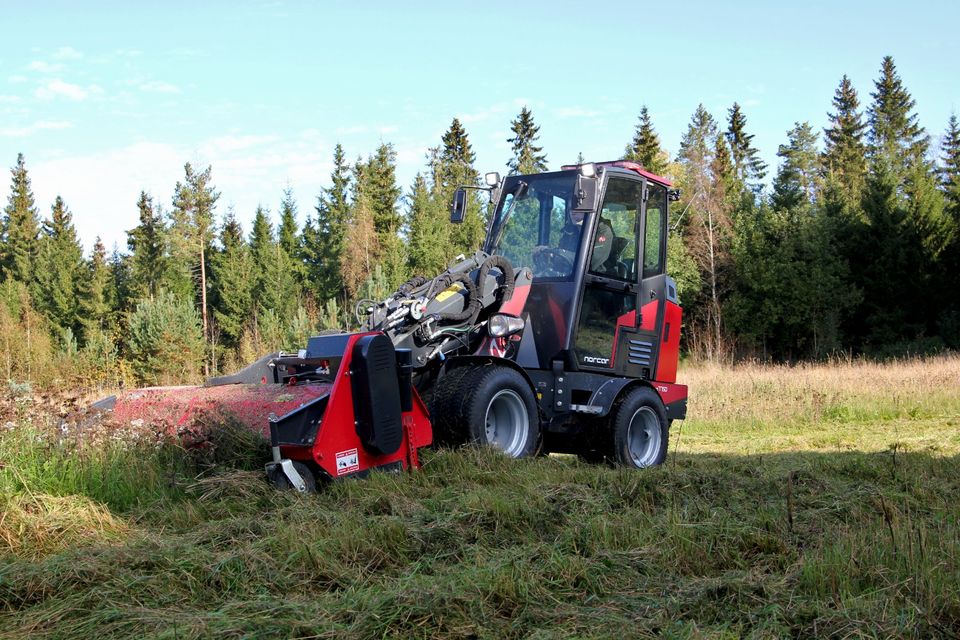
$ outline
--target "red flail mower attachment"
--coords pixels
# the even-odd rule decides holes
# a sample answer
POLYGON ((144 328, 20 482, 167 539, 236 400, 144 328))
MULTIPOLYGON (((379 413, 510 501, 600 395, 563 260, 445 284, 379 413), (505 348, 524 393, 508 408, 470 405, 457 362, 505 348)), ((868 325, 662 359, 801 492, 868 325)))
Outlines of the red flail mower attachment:
POLYGON ((236 375, 212 380, 207 386, 155 388, 127 391, 94 407, 111 410, 116 421, 141 420, 171 435, 187 435, 198 418, 208 423, 233 420, 270 439, 274 460, 266 465, 267 475, 273 483, 303 491, 314 490, 317 478, 332 479, 348 476, 364 476, 372 469, 393 470, 419 468, 418 449, 432 444, 432 430, 427 410, 412 384, 412 364, 409 350, 399 349, 381 332, 330 335, 311 338, 307 350, 295 357, 279 355, 263 359, 236 375))

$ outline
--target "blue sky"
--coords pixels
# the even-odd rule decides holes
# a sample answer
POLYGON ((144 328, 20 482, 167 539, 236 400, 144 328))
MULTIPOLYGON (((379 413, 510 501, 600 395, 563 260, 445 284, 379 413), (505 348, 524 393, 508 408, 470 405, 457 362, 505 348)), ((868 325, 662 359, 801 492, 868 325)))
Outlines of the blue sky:
POLYGON ((292 187, 303 219, 330 174, 333 144, 342 143, 350 159, 370 153, 382 140, 396 145, 399 179, 405 190, 455 115, 465 122, 481 171, 502 170, 509 157, 509 124, 524 104, 532 108, 551 168, 573 161, 581 150, 588 159, 618 158, 631 136, 641 104, 647 104, 664 145, 673 155, 692 112, 700 101, 720 120, 735 99, 743 105, 757 146, 770 164, 794 121, 808 120, 820 131, 840 76, 848 73, 866 103, 883 55, 894 55, 901 76, 916 100, 921 123, 938 143, 951 112, 960 109, 960 45, 955 37, 960 2, 820 2, 666 3, 630 2, 360 2, 4 2, 0 16, 0 164, 12 166, 19 151, 25 154, 42 215, 59 192, 74 213, 76 225, 87 250, 96 235, 125 248, 125 231, 136 225, 136 197, 143 188, 167 207, 185 161, 212 166, 223 212, 228 205, 247 223, 259 202, 275 212, 285 187, 292 187))

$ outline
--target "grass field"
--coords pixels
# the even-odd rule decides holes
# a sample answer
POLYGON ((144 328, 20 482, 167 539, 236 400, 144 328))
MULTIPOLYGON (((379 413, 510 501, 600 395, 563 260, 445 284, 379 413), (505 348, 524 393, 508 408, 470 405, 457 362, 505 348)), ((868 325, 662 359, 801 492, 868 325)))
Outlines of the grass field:
POLYGON ((93 440, 62 432, 29 395, 7 398, 0 448, 0 638, 399 637, 514 638, 594 637, 757 638, 792 637, 958 637, 960 622, 960 357, 887 363, 849 363, 791 368, 746 366, 730 369, 686 367, 681 375, 692 387, 688 421, 673 425, 669 460, 662 468, 638 472, 587 465, 565 455, 516 462, 478 450, 429 452, 423 472, 340 483, 307 497, 273 491, 260 479, 255 443, 221 447, 199 458, 170 446, 100 434, 93 440))

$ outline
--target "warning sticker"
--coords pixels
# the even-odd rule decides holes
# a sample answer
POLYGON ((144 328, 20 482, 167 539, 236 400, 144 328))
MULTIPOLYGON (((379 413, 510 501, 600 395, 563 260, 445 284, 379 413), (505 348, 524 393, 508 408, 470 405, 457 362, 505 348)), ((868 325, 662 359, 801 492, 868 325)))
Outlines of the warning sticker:
POLYGON ((341 452, 336 453, 336 462, 337 474, 340 475, 359 470, 358 452, 356 448, 341 452))

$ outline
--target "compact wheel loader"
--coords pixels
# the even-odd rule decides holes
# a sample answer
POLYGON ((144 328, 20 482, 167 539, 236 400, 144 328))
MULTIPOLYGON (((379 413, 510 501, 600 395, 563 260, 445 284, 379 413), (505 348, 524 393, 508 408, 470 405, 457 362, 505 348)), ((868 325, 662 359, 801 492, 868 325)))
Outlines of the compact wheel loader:
POLYGON ((155 420, 170 425, 185 425, 200 412, 214 411, 230 416, 270 438, 274 457, 265 470, 275 484, 310 491, 321 480, 363 475, 374 469, 393 470, 418 467, 418 449, 433 444, 480 443, 516 458, 547 452, 575 453, 586 459, 642 469, 665 461, 670 423, 685 418, 687 389, 676 381, 681 319, 675 283, 666 273, 668 203, 678 197, 670 182, 629 161, 564 166, 561 171, 530 175, 485 175, 486 187, 463 187, 455 193, 450 222, 463 222, 470 188, 490 193, 492 215, 482 249, 432 278, 415 276, 385 300, 362 300, 357 307, 359 332, 331 332, 311 338, 299 353, 272 353, 234 375, 212 378, 204 386, 131 390, 97 404, 121 419, 155 420))

